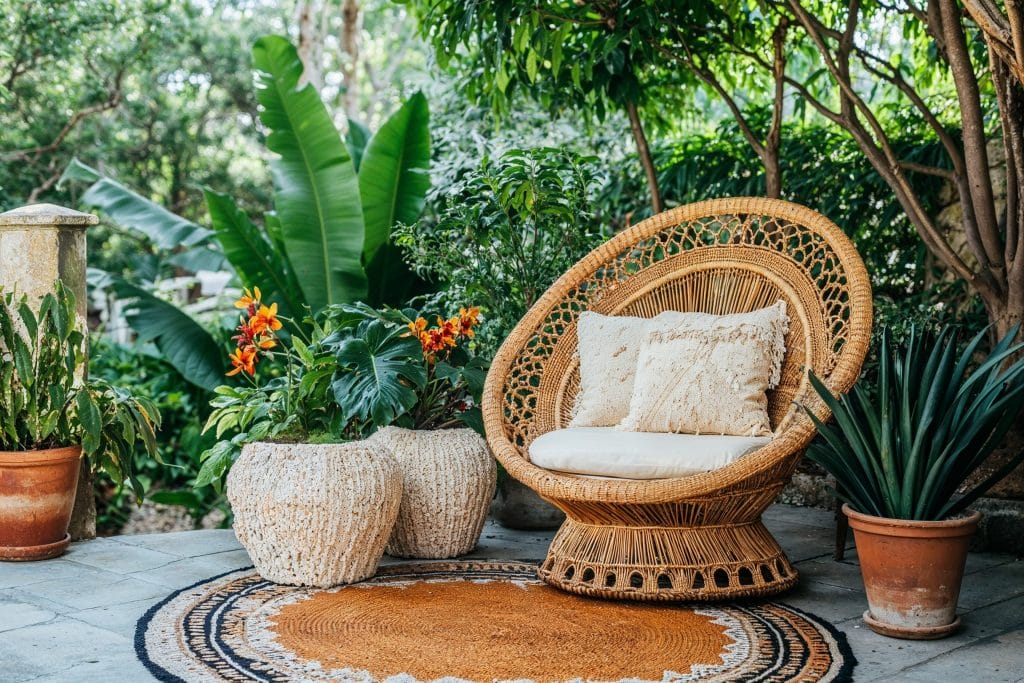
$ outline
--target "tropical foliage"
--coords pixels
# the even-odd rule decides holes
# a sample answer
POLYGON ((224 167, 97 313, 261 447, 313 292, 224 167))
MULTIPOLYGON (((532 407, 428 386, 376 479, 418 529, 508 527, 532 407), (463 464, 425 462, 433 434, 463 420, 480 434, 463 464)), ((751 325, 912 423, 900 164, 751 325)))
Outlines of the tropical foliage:
MULTIPOLYGON (((393 225, 416 220, 422 211, 429 182, 430 151, 427 101, 421 93, 413 96, 360 148, 356 137, 350 135, 347 147, 313 86, 297 87, 303 68, 294 48, 283 38, 270 36, 257 41, 253 54, 261 119, 270 131, 266 145, 277 155, 270 163, 275 191, 275 211, 265 214, 262 229, 226 194, 207 188, 205 192, 212 230, 175 215, 133 191, 77 161, 69 166, 63 179, 93 182, 82 198, 121 225, 137 230, 171 255, 167 262, 191 272, 230 266, 246 287, 261 282, 268 296, 278 302, 284 312, 299 319, 332 304, 359 301, 399 304, 421 288, 390 238, 393 225), (354 152, 361 159, 358 175, 353 160, 354 152)), ((128 303, 126 318, 143 340, 152 341, 187 380, 210 390, 217 385, 223 369, 216 338, 175 306, 150 294, 143 285, 112 274, 92 273, 93 286, 111 289, 128 303)))
POLYGON ((983 329, 959 352, 956 330, 948 327, 936 333, 912 331, 905 343, 894 343, 886 331, 882 335, 877 387, 868 387, 859 382, 849 394, 835 398, 824 383, 812 374, 812 386, 833 412, 835 424, 825 424, 809 412, 822 438, 813 443, 806 455, 836 477, 838 495, 859 512, 893 519, 938 520, 960 513, 1024 459, 1023 452, 958 497, 957 491, 1001 442, 1018 418, 1024 395, 1024 344, 1016 341, 1020 327, 1013 328, 975 368, 974 359, 988 331, 983 329))
POLYGON ((219 489, 223 475, 239 455, 244 444, 260 440, 334 442, 359 438, 391 423, 413 428, 444 428, 463 423, 482 430, 478 406, 487 367, 466 348, 479 318, 478 308, 461 309, 458 315, 446 319, 436 316, 437 326, 429 326, 426 319, 414 310, 375 309, 365 304, 332 306, 301 324, 278 315, 276 303, 265 304, 260 289, 247 290, 235 306, 243 311, 230 358, 233 369, 226 374, 246 379, 246 386, 218 386, 205 429, 219 440, 202 454, 202 465, 195 482, 196 488, 212 484, 219 489), (307 339, 304 330, 312 330, 307 339))
POLYGON ((159 458, 155 434, 160 425, 160 414, 151 401, 97 378, 84 379, 87 340, 79 325, 74 294, 57 282, 53 294, 46 295, 35 310, 26 296, 0 290, 0 348, 6 350, 0 377, 0 450, 21 451, 72 446, 79 446, 95 468, 103 471, 115 482, 129 484, 140 502, 145 488, 135 475, 133 454, 137 441, 143 443, 150 457, 159 458))
POLYGON ((445 318, 435 313, 392 309, 376 310, 364 305, 343 306, 332 313, 339 329, 324 341, 334 351, 338 367, 332 386, 335 400, 354 433, 366 434, 392 424, 415 429, 441 429, 463 424, 483 432, 479 404, 488 365, 470 351, 480 313, 478 307, 460 308, 457 315, 445 318))

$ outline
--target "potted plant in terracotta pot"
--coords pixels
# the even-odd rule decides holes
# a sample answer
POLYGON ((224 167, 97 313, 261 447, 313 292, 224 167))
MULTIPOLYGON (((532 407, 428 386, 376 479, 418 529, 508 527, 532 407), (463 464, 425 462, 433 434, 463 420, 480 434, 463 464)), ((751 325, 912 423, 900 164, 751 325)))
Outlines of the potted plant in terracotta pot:
POLYGON ((326 587, 359 581, 374 574, 392 530, 401 500, 401 478, 398 466, 386 448, 370 448, 350 429, 331 395, 331 381, 337 367, 334 347, 323 344, 335 331, 332 319, 309 317, 301 323, 277 315, 277 304, 263 302, 259 288, 252 289, 235 304, 242 312, 229 374, 243 382, 219 387, 205 430, 215 430, 220 441, 202 455, 203 463, 194 486, 219 485, 226 470, 227 497, 234 513, 234 531, 262 577, 280 583, 326 587))
POLYGON ((1023 459, 1024 452, 964 491, 965 482, 1000 443, 1021 412, 1024 395, 1024 344, 1014 343, 1019 328, 1012 329, 981 361, 976 356, 987 331, 980 333, 960 351, 955 330, 947 328, 937 333, 912 332, 905 343, 894 344, 886 331, 882 332, 877 387, 869 389, 861 382, 848 394, 837 398, 812 374, 811 383, 834 414, 834 424, 824 424, 811 415, 822 437, 809 447, 807 456, 835 476, 837 493, 853 529, 869 606, 863 618, 872 629, 884 635, 912 639, 931 639, 949 636, 959 625, 956 609, 970 539, 981 516, 968 507, 1023 459))
POLYGON ((386 448, 398 462, 403 476, 403 497, 396 526, 387 547, 388 554, 404 557, 449 558, 464 555, 476 546, 495 490, 496 464, 483 438, 478 401, 486 375, 486 366, 469 348, 480 313, 476 308, 463 309, 451 317, 390 309, 378 311, 365 305, 339 307, 335 314, 346 321, 327 343, 335 346, 338 367, 331 387, 343 417, 358 432, 372 435, 366 442, 386 448))
POLYGON ((37 306, 30 305, 29 298, 0 290, 0 560, 37 560, 59 556, 69 544, 68 528, 83 454, 94 468, 105 471, 117 484, 128 483, 140 503, 144 488, 134 475, 133 458, 136 441, 142 440, 149 455, 158 458, 154 433, 161 420, 153 403, 101 380, 85 378, 87 337, 78 329, 74 294, 57 282, 54 293, 44 297, 37 306))

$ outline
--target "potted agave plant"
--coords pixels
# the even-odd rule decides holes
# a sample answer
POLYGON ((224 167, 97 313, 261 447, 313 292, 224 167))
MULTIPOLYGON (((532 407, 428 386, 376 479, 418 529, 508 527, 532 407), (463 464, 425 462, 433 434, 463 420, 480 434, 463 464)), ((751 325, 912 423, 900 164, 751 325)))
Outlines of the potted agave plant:
POLYGON ((893 343, 887 331, 882 331, 877 388, 869 389, 859 382, 849 394, 836 398, 818 378, 811 376, 812 385, 834 414, 834 424, 824 424, 811 415, 822 437, 810 446, 807 456, 835 476, 837 493, 853 529, 869 606, 863 619, 876 632, 897 638, 932 639, 950 635, 960 624, 956 609, 970 539, 981 516, 968 507, 1023 459, 1024 452, 980 482, 963 490, 966 480, 1001 442, 1020 415, 1024 398, 1024 344, 1014 343, 1019 328, 1012 329, 981 362, 975 359, 987 331, 980 332, 959 352, 956 331, 948 327, 938 333, 911 332, 904 344, 893 343))
POLYGON ((202 455, 203 461, 195 486, 219 485, 226 470, 227 497, 234 513, 234 531, 262 577, 278 583, 326 587, 360 581, 375 573, 396 518, 401 498, 401 475, 393 457, 382 449, 372 449, 354 438, 331 395, 331 380, 338 366, 333 347, 323 342, 334 333, 333 320, 311 317, 299 322, 279 315, 276 303, 264 303, 260 288, 252 288, 235 304, 242 312, 228 374, 243 383, 218 386, 206 430, 215 430, 220 441, 202 455))
POLYGON ((53 294, 46 295, 35 308, 26 296, 0 290, 0 495, 0 560, 41 560, 61 555, 70 541, 68 530, 83 454, 93 467, 107 473, 116 483, 128 482, 140 503, 144 487, 133 474, 133 458, 136 441, 141 440, 150 456, 159 459, 154 435, 161 418, 153 403, 99 379, 86 378, 87 339, 76 323, 75 296, 58 281, 53 294))
POLYGON ((486 364, 469 350, 480 314, 477 308, 462 309, 454 316, 426 315, 413 310, 377 310, 361 305, 340 307, 335 316, 345 321, 327 342, 335 349, 338 368, 331 386, 343 419, 358 433, 373 435, 366 442, 386 449, 398 462, 403 478, 403 495, 398 519, 386 550, 392 556, 447 559, 468 553, 476 546, 494 493, 497 467, 483 438, 478 402, 486 375, 486 364))

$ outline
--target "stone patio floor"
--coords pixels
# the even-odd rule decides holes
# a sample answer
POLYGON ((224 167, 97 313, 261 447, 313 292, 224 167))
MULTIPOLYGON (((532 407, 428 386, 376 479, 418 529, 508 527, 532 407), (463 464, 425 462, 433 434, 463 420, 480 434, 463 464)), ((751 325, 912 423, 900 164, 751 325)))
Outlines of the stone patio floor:
MULTIPOLYGON (((0 681, 133 682, 154 680, 135 658, 133 641, 137 619, 169 593, 212 576, 251 564, 230 530, 206 530, 175 533, 116 537, 74 544, 63 558, 37 563, 0 563, 0 681)), ((834 562, 831 557, 834 524, 832 514, 821 510, 775 505, 765 515, 766 521, 802 574, 799 587, 777 599, 830 621, 846 634, 859 664, 855 671, 855 681, 1024 681, 1024 561, 1009 555, 970 554, 960 603, 964 627, 954 636, 941 641, 923 642, 893 640, 874 634, 859 620, 866 606, 852 543, 845 562, 834 562)), ((489 523, 472 558, 541 560, 552 533, 512 531, 489 523)))

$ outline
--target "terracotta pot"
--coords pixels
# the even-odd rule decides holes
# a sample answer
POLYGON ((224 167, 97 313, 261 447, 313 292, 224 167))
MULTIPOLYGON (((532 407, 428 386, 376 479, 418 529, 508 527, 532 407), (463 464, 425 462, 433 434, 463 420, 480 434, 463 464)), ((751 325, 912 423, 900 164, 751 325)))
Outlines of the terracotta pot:
POLYGON ((397 557, 439 559, 453 558, 470 553, 477 545, 495 489, 496 464, 484 439, 472 429, 414 430, 386 426, 373 434, 365 443, 386 449, 396 460, 402 473, 402 501, 397 521, 386 550, 389 555, 397 557))
POLYGON ((863 619, 875 632, 891 637, 920 640, 941 638, 951 634, 961 625, 956 610, 970 538, 976 530, 981 514, 975 511, 953 519, 938 521, 897 520, 862 514, 844 504, 843 509, 853 530, 869 607, 863 619))
POLYGON ((80 469, 81 447, 71 447, 31 451, 0 451, 0 560, 22 561, 48 559, 62 554, 70 541, 68 530, 80 469))

